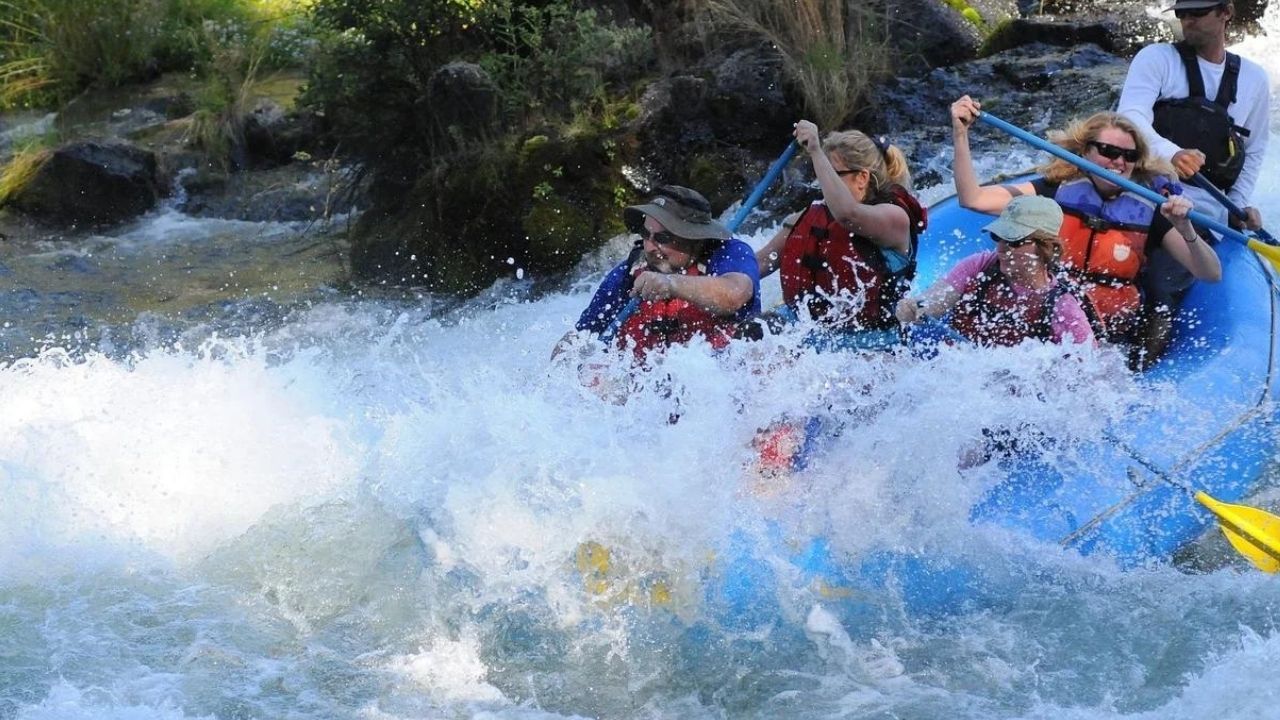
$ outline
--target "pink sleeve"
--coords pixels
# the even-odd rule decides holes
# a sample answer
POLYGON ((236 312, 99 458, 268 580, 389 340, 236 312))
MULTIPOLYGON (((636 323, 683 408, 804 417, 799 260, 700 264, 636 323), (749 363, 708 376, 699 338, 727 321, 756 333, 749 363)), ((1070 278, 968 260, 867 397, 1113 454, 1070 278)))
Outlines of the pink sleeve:
POLYGON ((985 251, 970 255, 962 259, 944 276, 943 280, 958 292, 963 293, 971 281, 976 277, 991 263, 995 261, 996 255, 995 251, 985 251))
POLYGON ((1062 343, 1068 339, 1075 344, 1088 343, 1096 346, 1097 342, 1087 316, 1076 297, 1068 294, 1062 294, 1057 300, 1053 318, 1050 323, 1055 343, 1062 343))

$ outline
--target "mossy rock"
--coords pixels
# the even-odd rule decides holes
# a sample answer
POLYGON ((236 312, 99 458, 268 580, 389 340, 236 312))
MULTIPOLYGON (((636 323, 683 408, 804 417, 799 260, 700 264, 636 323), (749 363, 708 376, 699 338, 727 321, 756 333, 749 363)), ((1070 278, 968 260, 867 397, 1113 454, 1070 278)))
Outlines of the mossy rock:
POLYGON ((458 155, 422 174, 414 187, 374 189, 375 205, 357 227, 353 243, 353 266, 359 276, 401 284, 420 285, 441 292, 464 295, 478 293, 497 280, 523 270, 526 276, 543 278, 570 270, 582 256, 621 230, 620 203, 635 201, 628 192, 617 192, 627 184, 619 171, 626 159, 617 149, 627 145, 606 132, 575 132, 568 136, 553 129, 530 136, 492 143, 458 155))
POLYGON ((691 155, 686 167, 688 186, 703 194, 715 210, 719 211, 742 199, 744 193, 741 181, 742 170, 736 159, 717 152, 704 152, 691 155))
POLYGON ((587 251, 598 245, 598 222, 577 206, 561 198, 551 197, 534 204, 524 217, 522 225, 528 240, 528 258, 531 265, 542 269, 559 268, 563 269, 575 262, 587 251))

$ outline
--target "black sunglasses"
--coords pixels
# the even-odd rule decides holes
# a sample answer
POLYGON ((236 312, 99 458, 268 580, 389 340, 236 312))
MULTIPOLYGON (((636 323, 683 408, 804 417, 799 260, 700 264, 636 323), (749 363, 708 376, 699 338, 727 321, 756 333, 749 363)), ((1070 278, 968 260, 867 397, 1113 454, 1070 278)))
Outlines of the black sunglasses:
POLYGON ((993 240, 999 243, 1003 243, 1011 248, 1015 248, 1023 246, 1023 245, 1035 242, 1034 238, 1030 235, 1018 240, 1012 240, 1004 238, 994 233, 990 233, 993 240))
POLYGON ((1089 140, 1086 144, 1095 148, 1101 156, 1110 160, 1114 160, 1118 158, 1122 158, 1130 163, 1135 163, 1140 159, 1141 155, 1139 150, 1130 148, 1124 148, 1107 143, 1094 140, 1089 140))
POLYGON ((1178 9, 1174 10, 1175 17, 1180 20, 1190 17, 1195 18, 1203 17, 1223 6, 1219 5, 1194 9, 1178 9))
POLYGON ((661 246, 669 246, 684 239, 666 230, 658 231, 652 231, 645 227, 641 226, 636 232, 643 239, 651 239, 657 244, 661 246))
POLYGON ((843 177, 843 176, 856 174, 862 171, 862 169, 848 169, 844 170, 836 170, 836 175, 843 177))

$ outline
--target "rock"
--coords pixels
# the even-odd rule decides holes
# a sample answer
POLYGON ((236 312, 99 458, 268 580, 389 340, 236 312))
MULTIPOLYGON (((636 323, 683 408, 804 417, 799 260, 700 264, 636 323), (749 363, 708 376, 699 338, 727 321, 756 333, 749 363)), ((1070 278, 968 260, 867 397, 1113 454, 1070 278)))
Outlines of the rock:
POLYGON ((887 0, 886 9, 889 20, 891 44, 900 63, 900 69, 910 71, 950 65, 976 57, 983 38, 981 29, 955 9, 940 1, 900 0, 887 0))
POLYGON ((775 140, 786 135, 797 114, 783 92, 782 60, 776 49, 764 44, 737 50, 716 67, 706 104, 712 120, 712 131, 717 137, 734 139, 735 143, 753 144, 763 140, 775 140))
POLYGON ((558 136, 535 135, 515 144, 492 144, 472 149, 419 176, 412 187, 380 188, 373 196, 379 200, 360 216, 354 233, 351 258, 353 270, 361 277, 406 285, 422 285, 437 291, 471 296, 489 287, 496 279, 524 276, 546 278, 571 269, 585 253, 623 230, 618 205, 635 201, 620 170, 629 151, 614 133, 586 131, 558 136))
POLYGON ((1101 17, 1080 20, 1046 16, 1012 20, 999 26, 983 44, 983 54, 991 54, 1030 43, 1043 43, 1062 46, 1093 44, 1109 52, 1129 57, 1146 44, 1169 40, 1172 36, 1164 23, 1132 8, 1125 8, 1101 17))
POLYGON ((468 138, 484 137, 493 127, 497 120, 498 110, 497 88, 492 79, 482 67, 473 63, 457 61, 442 65, 431 77, 428 83, 426 99, 427 111, 438 132, 447 138, 452 132, 468 138))
POLYGON ((157 175, 156 157, 153 153, 124 142, 81 141, 65 145, 55 150, 27 184, 13 195, 11 202, 13 207, 34 218, 51 225, 101 227, 110 226, 137 216, 154 207, 162 193, 162 184, 157 175))
POLYGON ((683 158, 691 149, 712 144, 715 139, 715 132, 706 106, 709 84, 707 80, 689 75, 678 75, 659 80, 649 85, 640 100, 640 112, 631 129, 643 150, 642 161, 651 174, 664 178, 671 178, 682 174, 683 158))
POLYGON ((349 192, 353 178, 351 171, 340 168, 328 173, 313 165, 294 163, 279 168, 227 175, 206 170, 184 175, 181 181, 187 196, 179 209, 193 216, 222 218, 256 222, 307 222, 351 211, 356 201, 355 193, 349 192))
POLYGON ((296 153, 304 151, 314 154, 321 151, 319 119, 309 112, 287 112, 278 102, 261 97, 243 121, 244 156, 248 167, 252 169, 267 169, 286 164, 292 161, 296 153))

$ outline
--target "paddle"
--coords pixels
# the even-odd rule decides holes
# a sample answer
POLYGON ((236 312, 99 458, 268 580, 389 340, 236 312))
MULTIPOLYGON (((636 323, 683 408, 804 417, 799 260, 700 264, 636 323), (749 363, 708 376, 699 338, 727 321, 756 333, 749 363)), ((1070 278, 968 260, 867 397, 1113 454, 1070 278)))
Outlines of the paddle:
MULTIPOLYGON (((1084 171, 1108 181, 1117 186, 1141 196, 1159 205, 1163 203, 1166 198, 1155 191, 1113 173, 1092 162, 1087 160, 984 111, 978 115, 978 120, 1003 131, 1037 148, 1069 162, 1084 171)), ((1251 238, 1193 209, 1187 216, 1192 222, 1216 231, 1224 237, 1247 246, 1269 262, 1276 270, 1280 272, 1280 248, 1269 245, 1255 238, 1251 238)))
POLYGON ((1230 544, 1259 569, 1268 573, 1276 573, 1280 568, 1280 517, 1252 507, 1220 502, 1202 491, 1195 491, 1194 497, 1218 517, 1221 522, 1220 527, 1230 544))
MULTIPOLYGON (((1200 173, 1196 172, 1190 177, 1191 182, 1208 193, 1234 217, 1241 222, 1246 221, 1248 216, 1244 210, 1237 205, 1220 189, 1200 173)), ((1255 232, 1259 239, 1271 245, 1278 245, 1277 240, 1263 228, 1259 228, 1255 232)))
MULTIPOLYGON (((738 210, 725 226, 731 232, 735 232, 797 152, 798 144, 793 140, 771 166, 738 210)), ((641 301, 637 298, 631 298, 619 313, 599 335, 600 341, 609 345, 624 322, 637 310, 641 301)))

